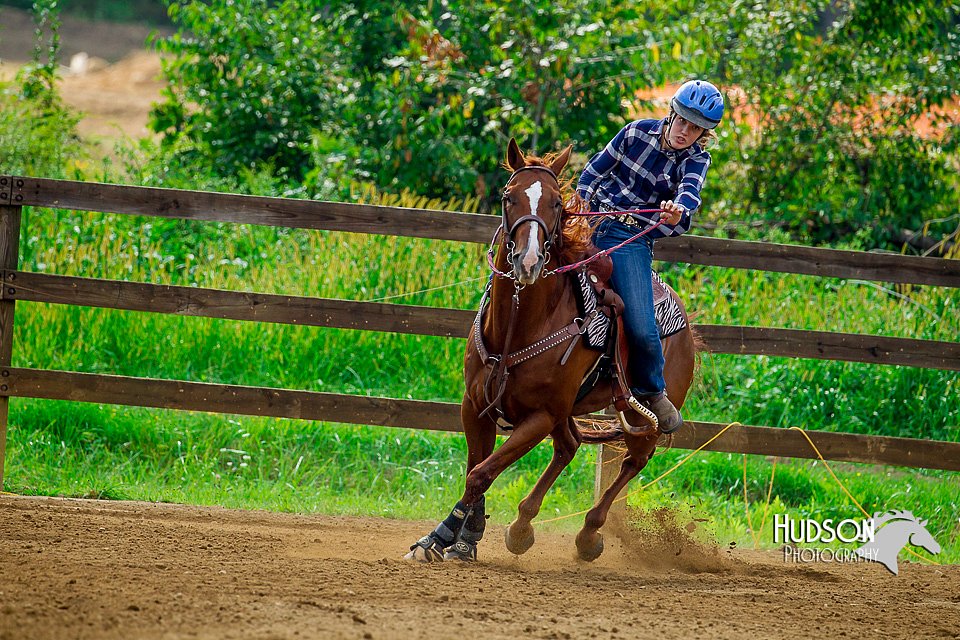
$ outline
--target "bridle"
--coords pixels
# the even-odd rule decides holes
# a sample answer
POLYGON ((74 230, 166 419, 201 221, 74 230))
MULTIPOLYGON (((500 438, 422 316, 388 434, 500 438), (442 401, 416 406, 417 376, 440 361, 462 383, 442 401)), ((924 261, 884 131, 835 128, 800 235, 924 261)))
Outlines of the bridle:
MULTIPOLYGON (((484 397, 488 404, 478 415, 482 417, 493 411, 491 418, 499 424, 505 414, 502 404, 502 400, 510 373, 510 367, 541 354, 564 342, 570 341, 570 345, 561 362, 565 362, 577 340, 585 328, 584 318, 577 318, 568 326, 516 352, 511 352, 512 339, 516 323, 520 300, 520 291, 524 286, 517 277, 514 250, 516 246, 514 235, 523 224, 531 221, 543 230, 545 237, 543 254, 538 251, 538 263, 544 266, 550 261, 549 251, 560 228, 562 212, 558 214, 553 230, 549 228, 547 222, 533 210, 510 224, 507 218, 506 203, 510 195, 510 184, 519 173, 526 171, 543 171, 550 175, 559 187, 559 181, 554 171, 548 167, 539 165, 528 165, 513 171, 505 186, 502 197, 502 221, 494 235, 487 252, 488 261, 492 274, 485 291, 473 327, 474 344, 488 372, 484 385, 484 397), (501 354, 490 354, 484 343, 482 326, 485 309, 490 300, 494 275, 513 280, 514 287, 502 350, 501 354), (494 248, 501 234, 505 234, 506 261, 511 265, 510 273, 504 273, 496 267, 494 259, 494 248)), ((541 268, 539 279, 545 276, 546 269, 541 268)))
MULTIPOLYGON (((549 261, 549 250, 560 229, 563 213, 559 215, 551 231, 545 220, 533 211, 510 224, 506 215, 506 201, 509 196, 509 186, 515 176, 522 171, 538 170, 547 172, 560 185, 555 172, 546 166, 533 165, 519 168, 511 174, 503 193, 502 221, 491 241, 487 254, 488 264, 492 272, 483 295, 473 328, 474 345, 488 372, 483 387, 486 406, 479 414, 480 418, 489 414, 492 419, 503 427, 505 413, 502 403, 511 367, 544 353, 565 342, 570 342, 560 361, 561 366, 566 362, 582 335, 600 312, 596 309, 583 317, 577 317, 567 326, 517 351, 511 351, 513 335, 517 320, 522 284, 516 276, 513 251, 515 247, 514 234, 523 223, 532 222, 542 228, 546 237, 544 244, 545 255, 537 255, 544 267, 549 261), (491 299, 494 276, 512 280, 514 285, 502 348, 500 354, 491 354, 484 343, 483 328, 484 312, 491 299), (494 248, 501 233, 505 233, 507 260, 513 269, 508 273, 501 272, 495 265, 494 248)), ((619 244, 574 263, 550 270, 542 267, 538 279, 580 268, 649 233, 664 223, 660 220, 648 228, 619 244)), ((570 214, 588 216, 611 216, 619 212, 596 212, 590 211, 570 214)), ((662 209, 632 210, 637 213, 663 212, 662 209)), ((622 384, 620 391, 629 396, 629 392, 622 384)))
MULTIPOLYGON (((546 172, 557 184, 559 189, 559 180, 554 171, 548 167, 540 165, 528 165, 514 171, 509 178, 501 198, 502 220, 501 224, 495 233, 488 251, 488 261, 493 272, 500 277, 516 280, 514 259, 516 259, 514 234, 524 223, 533 222, 542 229, 545 237, 544 246, 544 254, 537 254, 539 258, 545 266, 550 260, 549 252, 560 228, 562 213, 558 214, 552 230, 549 228, 546 221, 534 211, 529 214, 522 216, 510 224, 507 218, 506 207, 506 202, 510 194, 509 185, 518 174, 525 171, 539 171, 546 172), (512 268, 511 273, 504 273, 495 267, 493 259, 493 248, 501 232, 506 234, 505 248, 507 252, 506 259, 512 268)), ((541 270, 541 277, 546 273, 541 270)))

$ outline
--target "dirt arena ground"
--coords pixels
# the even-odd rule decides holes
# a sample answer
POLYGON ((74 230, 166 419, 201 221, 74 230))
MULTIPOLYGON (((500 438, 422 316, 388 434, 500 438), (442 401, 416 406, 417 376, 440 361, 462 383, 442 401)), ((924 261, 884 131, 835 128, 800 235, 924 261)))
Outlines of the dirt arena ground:
POLYGON ((414 565, 400 560, 408 545, 430 527, 429 523, 363 518, 294 515, 163 504, 4 496, 0 497, 0 638, 5 640, 65 638, 433 638, 674 638, 960 638, 960 566, 931 566, 902 562, 899 577, 877 564, 785 564, 780 553, 708 549, 688 544, 647 545, 641 540, 607 534, 607 552, 594 564, 576 561, 572 534, 540 534, 534 549, 518 559, 504 549, 501 526, 488 529, 479 564, 414 565))

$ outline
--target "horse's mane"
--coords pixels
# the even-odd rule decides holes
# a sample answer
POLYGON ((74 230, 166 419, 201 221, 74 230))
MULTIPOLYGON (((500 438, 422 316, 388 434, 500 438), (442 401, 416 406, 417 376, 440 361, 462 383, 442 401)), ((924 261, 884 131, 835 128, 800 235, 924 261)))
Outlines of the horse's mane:
MULTIPOLYGON (((561 262, 568 264, 574 262, 596 251, 591 239, 593 234, 593 225, 589 224, 589 217, 572 215, 587 210, 587 204, 575 190, 575 176, 562 179, 558 176, 561 192, 561 197, 564 203, 564 212, 561 217, 561 230, 562 240, 559 244, 561 262)), ((549 167, 560 153, 548 153, 543 156, 525 155, 526 166, 542 166, 549 167)))

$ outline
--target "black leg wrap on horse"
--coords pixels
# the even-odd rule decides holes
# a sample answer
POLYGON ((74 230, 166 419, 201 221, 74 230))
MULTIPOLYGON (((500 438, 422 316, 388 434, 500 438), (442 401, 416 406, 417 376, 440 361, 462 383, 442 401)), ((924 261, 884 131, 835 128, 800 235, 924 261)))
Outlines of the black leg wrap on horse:
POLYGON ((459 560, 467 562, 474 562, 477 558, 477 545, 464 539, 462 533, 455 543, 446 550, 443 556, 444 561, 455 560, 459 560))
POLYGON ((430 533, 423 537, 410 547, 411 551, 419 547, 423 550, 424 560, 431 562, 442 561, 444 557, 444 550, 454 545, 460 533, 469 514, 469 509, 459 501, 449 515, 430 533))
POLYGON ((482 539, 486 524, 485 505, 485 498, 481 497, 479 501, 472 506, 469 515, 464 524, 459 537, 471 543, 476 544, 482 539))
POLYGON ((454 508, 444 521, 439 524, 431 535, 441 542, 444 547, 452 545, 463 527, 470 509, 458 501, 454 508))
MULTIPOLYGON (((437 539, 435 533, 431 533, 423 537, 410 547, 411 552, 419 546, 423 551, 423 560, 427 562, 437 562, 443 560, 445 546, 441 541, 437 539)), ((406 557, 415 557, 411 554, 406 557)))
POLYGON ((465 522, 459 532, 453 545, 448 547, 444 555, 444 560, 459 560, 473 563, 477 558, 477 545, 482 538, 485 527, 485 507, 484 498, 482 498, 471 507, 465 522))

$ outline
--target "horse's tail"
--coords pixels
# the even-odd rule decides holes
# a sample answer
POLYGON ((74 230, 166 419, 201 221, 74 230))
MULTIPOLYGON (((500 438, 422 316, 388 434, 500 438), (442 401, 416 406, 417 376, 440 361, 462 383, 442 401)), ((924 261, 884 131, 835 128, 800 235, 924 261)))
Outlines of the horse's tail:
POLYGON ((703 354, 708 351, 707 345, 702 336, 697 330, 693 322, 698 317, 703 313, 698 311, 690 314, 687 319, 688 327, 692 335, 694 350, 694 381, 701 368, 703 354))
POLYGON ((573 419, 581 437, 581 442, 589 444, 600 444, 624 440, 624 432, 618 420, 606 420, 591 418, 584 418, 582 417, 573 419))

